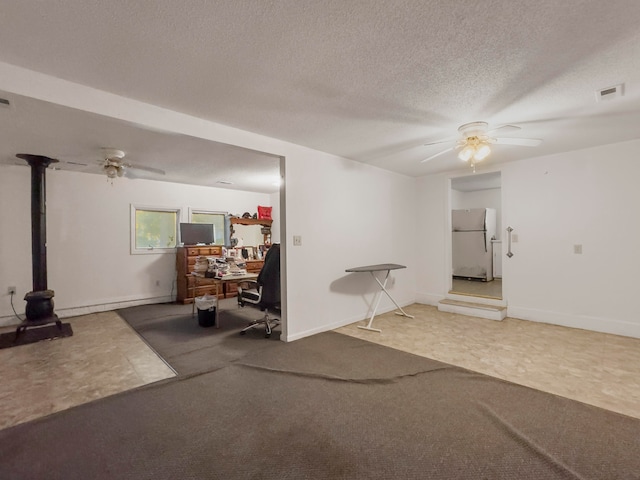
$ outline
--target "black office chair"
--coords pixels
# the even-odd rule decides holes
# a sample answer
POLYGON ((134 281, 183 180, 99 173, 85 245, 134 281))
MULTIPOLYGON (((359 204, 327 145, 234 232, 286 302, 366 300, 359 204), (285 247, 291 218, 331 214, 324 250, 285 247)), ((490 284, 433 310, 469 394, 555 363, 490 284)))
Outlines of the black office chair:
POLYGON ((276 318, 271 318, 268 312, 273 311, 280 310, 280 244, 273 244, 269 249, 265 257, 264 264, 258 276, 257 281, 246 282, 250 286, 247 288, 238 287, 238 295, 237 297, 239 306, 243 307, 248 304, 256 306, 265 312, 264 316, 252 322, 239 333, 243 336, 249 330, 261 325, 265 325, 266 330, 265 337, 269 338, 272 332, 273 328, 280 324, 280 320, 276 318))

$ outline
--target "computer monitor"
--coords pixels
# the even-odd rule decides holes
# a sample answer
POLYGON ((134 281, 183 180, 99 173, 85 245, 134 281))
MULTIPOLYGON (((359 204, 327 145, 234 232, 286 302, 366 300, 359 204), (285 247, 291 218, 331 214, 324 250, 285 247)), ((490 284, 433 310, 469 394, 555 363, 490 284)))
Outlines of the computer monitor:
POLYGON ((215 241, 213 224, 195 223, 180 223, 180 241, 185 245, 209 244, 213 244, 215 241))

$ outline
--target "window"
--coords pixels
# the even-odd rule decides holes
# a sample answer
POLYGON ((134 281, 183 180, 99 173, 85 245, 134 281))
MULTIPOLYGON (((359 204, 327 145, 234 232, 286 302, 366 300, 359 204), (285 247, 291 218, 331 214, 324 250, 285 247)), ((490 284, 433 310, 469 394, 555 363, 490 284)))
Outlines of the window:
POLYGON ((131 224, 132 228, 131 253, 164 253, 173 252, 176 246, 178 222, 179 218, 180 210, 167 208, 147 207, 136 206, 131 205, 131 224))
POLYGON ((191 219, 191 223, 202 223, 213 224, 214 234, 214 243, 217 245, 225 245, 225 212, 214 212, 198 210, 191 210, 190 215, 191 219))

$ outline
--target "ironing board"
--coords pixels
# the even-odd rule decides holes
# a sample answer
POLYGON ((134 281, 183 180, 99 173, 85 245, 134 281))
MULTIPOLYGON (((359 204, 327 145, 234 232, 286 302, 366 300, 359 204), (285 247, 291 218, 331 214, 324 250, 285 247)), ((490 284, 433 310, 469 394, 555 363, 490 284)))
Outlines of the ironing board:
POLYGON ((345 272, 352 273, 358 273, 369 272, 381 288, 377 295, 373 312, 366 326, 358 326, 358 328, 372 331, 381 332, 381 329, 372 328, 372 325, 383 291, 401 312, 396 312, 396 314, 410 318, 414 318, 414 316, 408 314, 400 307, 387 290, 386 286, 391 270, 403 269, 407 266, 396 264, 376 264, 378 265, 373 265, 350 268, 345 270, 345 272), (382 283, 375 273, 381 271, 386 271, 385 277, 382 283))

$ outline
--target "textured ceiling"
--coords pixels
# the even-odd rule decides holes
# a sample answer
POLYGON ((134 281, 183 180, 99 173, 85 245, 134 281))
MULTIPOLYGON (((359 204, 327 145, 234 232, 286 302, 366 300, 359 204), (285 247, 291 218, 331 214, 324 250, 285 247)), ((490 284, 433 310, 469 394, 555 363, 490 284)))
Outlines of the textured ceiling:
POLYGON ((640 3, 636 0, 583 1, 569 0, 518 1, 514 0, 459 1, 423 0, 281 0, 177 1, 75 0, 3 0, 0 21, 0 61, 12 64, 213 121, 296 143, 413 176, 466 167, 451 152, 426 163, 419 162, 448 145, 424 146, 424 143, 455 135, 458 125, 474 121, 487 121, 490 125, 517 124, 523 129, 507 136, 543 138, 541 147, 496 146, 486 165, 573 149, 640 138, 640 3), (624 82, 625 96, 597 104, 595 90, 624 82))

